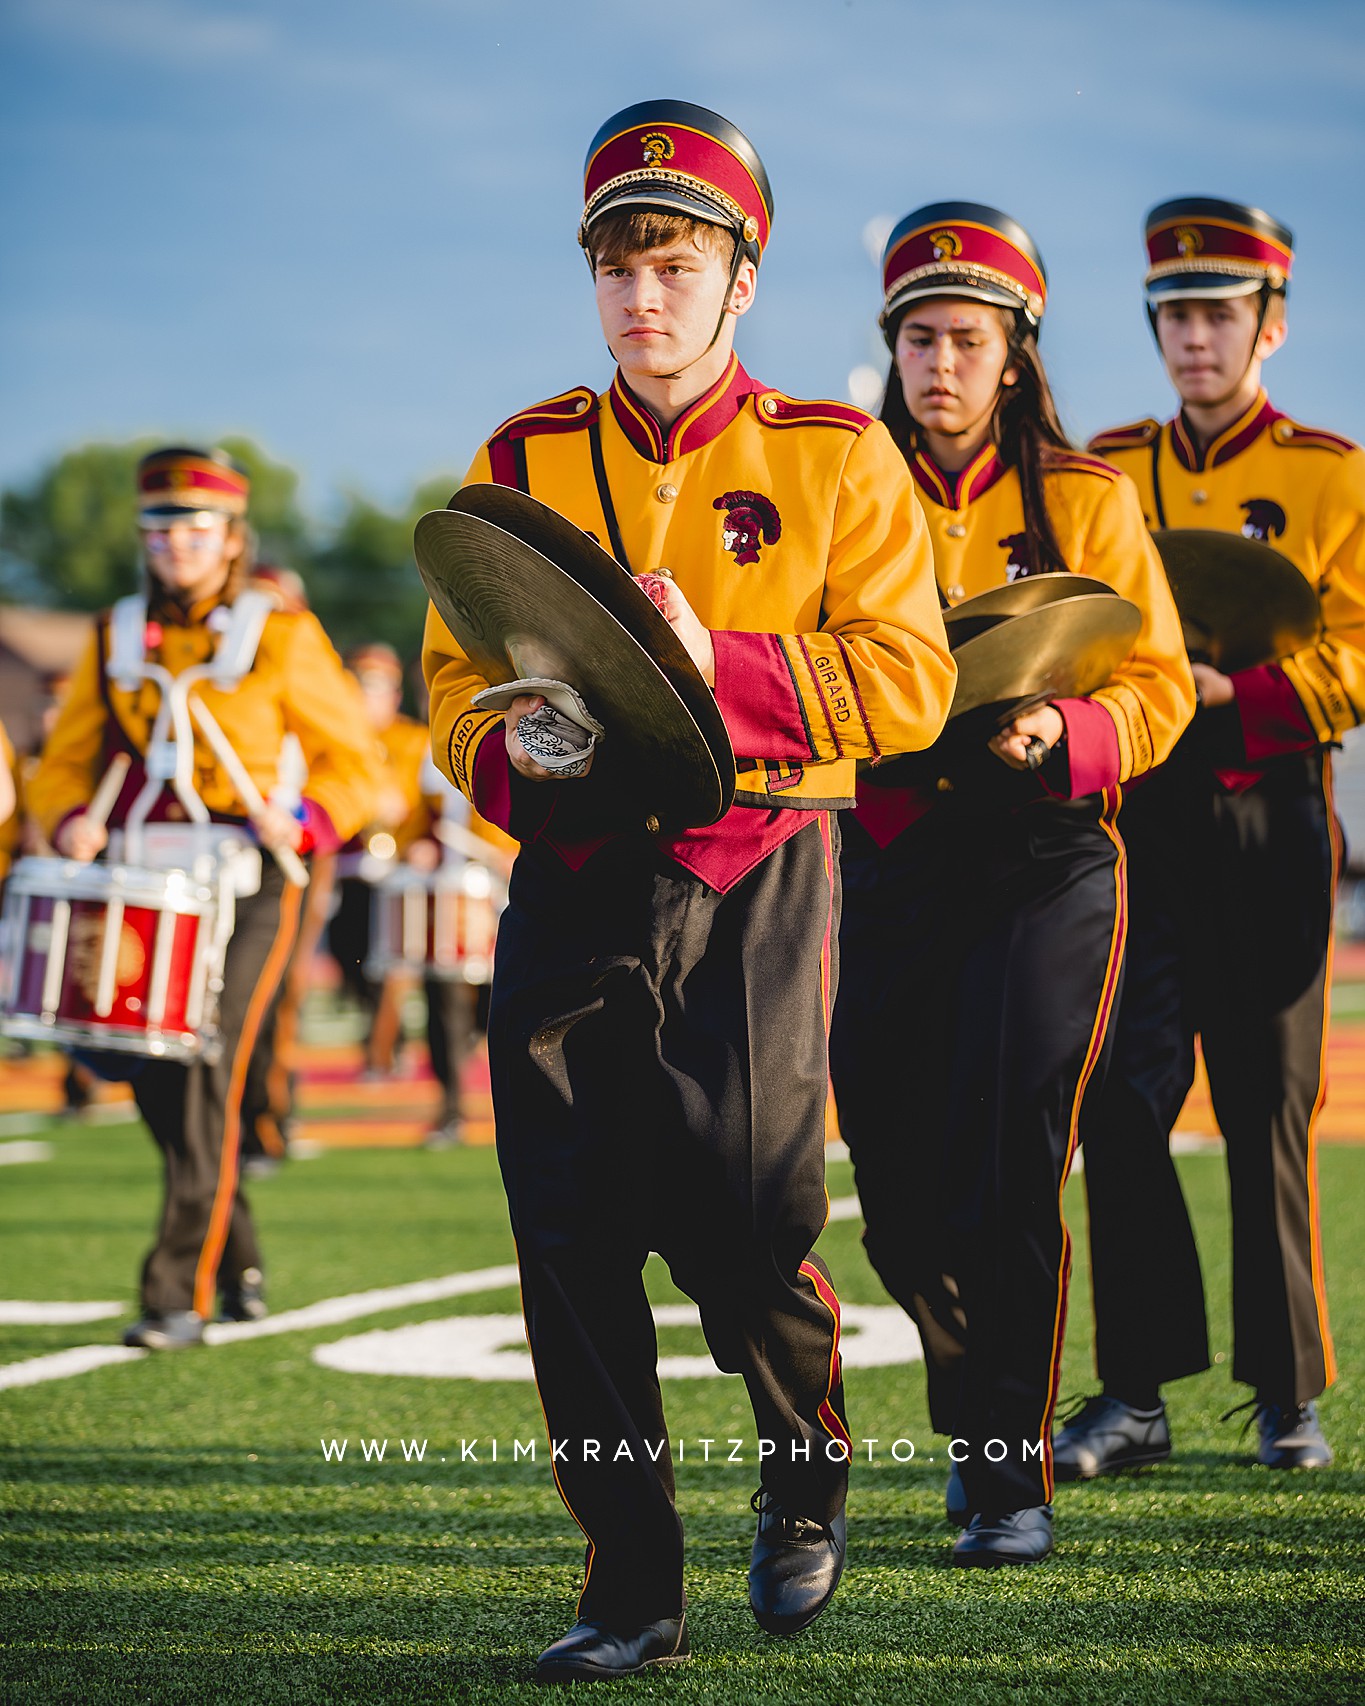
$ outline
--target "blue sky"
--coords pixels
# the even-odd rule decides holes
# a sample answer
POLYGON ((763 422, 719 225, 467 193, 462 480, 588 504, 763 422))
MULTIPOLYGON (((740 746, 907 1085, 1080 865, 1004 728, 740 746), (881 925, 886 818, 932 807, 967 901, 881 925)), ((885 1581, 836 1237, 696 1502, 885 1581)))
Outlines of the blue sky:
POLYGON ((23 481, 70 444, 149 432, 203 439, 241 430, 301 470, 310 506, 325 515, 348 486, 396 503, 420 477, 463 467, 482 436, 515 408, 581 381, 604 386, 610 375, 575 234, 584 150, 599 122, 617 108, 658 93, 714 106, 743 126, 763 154, 777 199, 774 236, 739 348, 751 372, 796 394, 846 396, 849 370, 878 357, 878 279, 862 235, 870 220, 957 195, 1003 206, 1035 234, 1053 281, 1043 347, 1068 425, 1078 435, 1168 404, 1140 307, 1141 214, 1155 200, 1202 191, 1258 202, 1295 229, 1299 259, 1288 344, 1268 371, 1277 402, 1312 422, 1365 438, 1360 290, 1365 276, 1365 7, 1356 0, 1044 0, 925 5, 918 0, 690 0, 669 6, 582 0, 2 0, 0 29, 0 483, 23 481))

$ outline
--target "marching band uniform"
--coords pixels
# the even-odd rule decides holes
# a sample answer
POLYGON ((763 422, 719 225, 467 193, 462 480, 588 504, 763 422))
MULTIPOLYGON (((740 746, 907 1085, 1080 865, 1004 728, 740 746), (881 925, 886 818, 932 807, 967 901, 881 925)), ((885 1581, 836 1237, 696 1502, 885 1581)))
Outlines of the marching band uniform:
MULTIPOLYGON (((590 822, 572 783, 529 783, 510 767, 502 718, 470 704, 484 683, 434 611, 428 615, 425 655, 435 758, 479 810, 522 841, 500 927, 488 1032, 498 1148, 517 1243, 527 1327, 551 1439, 570 1441, 556 1484, 589 1543, 579 1627, 541 1658, 542 1678, 570 1674, 585 1650, 618 1652, 618 1631, 664 1619, 664 1647, 643 1630, 628 1651, 666 1657, 684 1653, 682 1541, 657 1375, 655 1331, 640 1272, 652 1248, 699 1307, 708 1344, 721 1368, 744 1374, 760 1434, 778 1447, 765 1466, 750 1601, 764 1627, 791 1632, 824 1609, 842 1566, 846 1442, 835 1291, 813 1245, 827 1214, 823 1169, 828 1010, 834 988, 838 905, 836 809, 852 800, 855 761, 926 745, 942 726, 954 675, 933 593, 927 533, 901 461, 882 426, 843 404, 798 402, 753 380, 732 355, 721 377, 665 431, 620 374, 604 394, 576 388, 512 417, 478 452, 467 479, 520 486, 594 535, 637 575, 666 565, 715 643, 715 693, 740 761, 736 804, 711 828, 661 834, 658 824, 590 822), (584 1437, 627 1442, 631 1461, 582 1462, 584 1437)), ((732 285, 745 254, 756 263, 768 236, 772 204, 762 166, 746 137, 715 114, 682 102, 631 107, 603 126, 588 153, 584 231, 600 214, 641 205, 719 225, 737 238, 732 285)))
MULTIPOLYGON (((889 1291, 916 1321, 924 1346, 933 1427, 965 1442, 967 1454, 950 1486, 950 1516, 969 1526, 953 1551, 956 1564, 1027 1563, 1050 1548, 1052 1476, 1047 1446, 1058 1381, 1070 1248, 1060 1203, 1085 1095, 1098 1076, 1125 943, 1124 854, 1116 823, 1125 785, 1169 752, 1194 705, 1174 607, 1130 481, 1097 458, 1052 448, 1041 466, 1047 510, 1066 569, 1104 581, 1142 610, 1142 627, 1129 657, 1092 696, 1055 701, 1066 731, 1038 773, 1014 770, 950 730, 907 785, 878 787, 876 771, 864 777, 844 829, 842 979, 830 1047, 840 1126, 854 1161, 869 1258, 889 1291), (987 1461, 993 1440, 1008 1446, 1001 1461, 987 1461)), ((1047 286, 1041 261, 1027 233, 1003 215, 975 204, 949 203, 918 210, 892 232, 884 259, 884 328, 893 351, 906 305, 925 297, 962 297, 1010 308, 1032 328, 1042 314, 1047 286)), ((1020 476, 990 441, 959 474, 944 472, 913 444, 907 456, 931 527, 939 589, 948 606, 1031 573, 1020 476)))
POLYGON ((398 991, 368 976, 364 967, 370 953, 372 883, 362 874, 370 839, 377 833, 388 836, 395 854, 401 858, 426 831, 429 820, 422 796, 420 775, 429 752, 429 734, 425 724, 396 710, 396 699, 401 692, 402 666, 392 648, 381 643, 361 645, 348 655, 347 666, 366 692, 374 691, 388 720, 372 725, 381 784, 378 793, 380 818, 366 825, 338 854, 337 906, 327 928, 327 944, 342 973, 344 985, 368 1013, 370 1026, 366 1041, 366 1066, 371 1073, 391 1073, 399 1030, 398 991))
MULTIPOLYGON (((261 1255, 238 1177, 242 1087, 259 1026, 288 956, 302 893, 267 859, 258 893, 238 898, 235 929, 228 946, 217 1018, 225 1046, 217 1063, 146 1060, 132 1077, 136 1101, 164 1157, 165 1196, 157 1239, 142 1268, 141 1296, 144 1318, 124 1339, 154 1349, 199 1342, 218 1287, 229 1319, 260 1314, 261 1255)), ((270 794, 284 735, 294 732, 310 766, 309 794, 302 808, 304 852, 350 834, 370 809, 369 740, 352 687, 314 616, 267 614, 251 668, 231 692, 207 682, 198 690, 263 796, 270 794)), ((110 678, 111 621, 106 613, 79 665, 30 787, 29 805, 45 836, 54 841, 64 820, 81 815, 114 754, 128 753, 133 763, 109 822, 118 827, 146 778, 143 764, 160 696, 150 680, 130 689, 110 678)), ((162 528, 205 511, 242 523, 249 481, 223 454, 175 448, 143 458, 138 473, 143 525, 162 528)), ((187 607, 158 587, 149 598, 144 655, 175 675, 210 658, 225 624, 219 613, 234 597, 232 564, 224 589, 187 607)), ((233 783, 196 729, 193 784, 215 822, 246 825, 247 810, 233 783)), ((184 820, 184 809, 163 790, 152 817, 184 820)))
MULTIPOLYGON (((1130 960, 1109 1079, 1085 1131, 1098 1368, 1107 1397, 1095 1398, 1058 1439, 1059 1463, 1069 1477, 1169 1456, 1170 1442, 1157 1388, 1210 1364, 1202 1279, 1192 1230, 1168 1142, 1194 1076, 1194 1036, 1199 1033, 1232 1181, 1234 1378, 1255 1388, 1261 1461, 1285 1468, 1331 1461, 1310 1403, 1334 1378, 1317 1216, 1315 1124, 1323 1100, 1333 906, 1341 849, 1331 794, 1330 746, 1365 716, 1365 452, 1347 440, 1283 416, 1260 390, 1249 408, 1201 452, 1183 414, 1164 424, 1149 419, 1100 434, 1092 446, 1132 475, 1150 527, 1218 529, 1266 541, 1295 564, 1321 596, 1322 639, 1288 657, 1231 675, 1235 704, 1201 712, 1172 760, 1136 793, 1124 821, 1131 848, 1130 960)), ((1257 210, 1201 197, 1156 207, 1147 219, 1149 313, 1166 301, 1260 294, 1262 325, 1271 293, 1283 290, 1292 266, 1291 233, 1257 210)))

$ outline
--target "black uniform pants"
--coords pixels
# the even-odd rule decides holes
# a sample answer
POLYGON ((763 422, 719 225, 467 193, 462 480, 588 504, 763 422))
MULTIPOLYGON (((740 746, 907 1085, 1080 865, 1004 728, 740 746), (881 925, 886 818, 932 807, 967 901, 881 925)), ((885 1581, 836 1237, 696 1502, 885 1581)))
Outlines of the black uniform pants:
POLYGON ((137 1104, 164 1157, 164 1198, 156 1242, 142 1266, 141 1305, 149 1316, 193 1308, 206 1318, 212 1315, 216 1284, 230 1289, 246 1269, 263 1265, 249 1210, 238 1183, 243 1089, 258 1030, 285 967, 296 926, 302 889, 284 883, 277 865, 266 856, 259 893, 236 901, 236 925, 226 952, 219 1016, 224 1048, 216 1063, 149 1062, 132 1082, 137 1104))
POLYGON ((459 1122, 462 1111, 460 1074, 474 1037, 478 995, 477 988, 460 980, 427 976, 422 980, 426 1006, 426 1034, 431 1068, 444 1093, 437 1124, 459 1122))
POLYGON ((1141 1391, 1208 1367, 1209 1352, 1202 1279, 1192 1228, 1169 1151, 1169 1139, 1194 1076, 1194 1036, 1200 1033, 1217 1121, 1226 1141, 1232 1208, 1234 1376, 1275 1402, 1303 1402, 1319 1394, 1334 1376, 1317 1221, 1314 1122, 1323 1097, 1332 911, 1338 859, 1328 756, 1321 752, 1278 759, 1260 782, 1239 795, 1222 791, 1190 736, 1163 770, 1136 790, 1123 811, 1130 852, 1131 921, 1128 973, 1116 1021, 1113 1061, 1102 1096, 1088 1113, 1084 1133, 1099 1373, 1109 1391, 1141 1391))
POLYGON ((853 1156, 870 1261, 889 1291, 916 1322, 923 1342, 933 1426, 953 1437, 971 1509, 996 1513, 1037 1506, 1052 1497, 1050 1423, 1057 1387, 1071 1250, 1060 1206, 1084 1097, 1101 1069, 1106 1028, 1120 972, 1124 931, 1123 852, 1111 809, 1098 797, 990 812, 948 801, 880 851, 855 821, 845 825, 841 987, 831 1039, 831 1061, 841 1129, 853 1156))
POLYGON ((774 1442, 761 1478, 775 1498, 826 1523, 844 1504, 847 1474, 836 1299, 825 1266, 810 1252, 827 1216, 823 1155, 833 926, 837 921, 836 828, 822 813, 723 896, 666 859, 642 836, 612 841, 575 875, 552 852, 531 845, 518 857, 500 927, 488 1031, 498 1149, 517 1244, 525 1318, 561 1496, 590 1543, 579 1615, 620 1627, 677 1614, 683 1603, 683 1544, 657 1370, 657 1339, 641 1272, 651 1249, 664 1257, 678 1286, 698 1303, 707 1344, 721 1369, 744 1376, 760 1439, 774 1442))

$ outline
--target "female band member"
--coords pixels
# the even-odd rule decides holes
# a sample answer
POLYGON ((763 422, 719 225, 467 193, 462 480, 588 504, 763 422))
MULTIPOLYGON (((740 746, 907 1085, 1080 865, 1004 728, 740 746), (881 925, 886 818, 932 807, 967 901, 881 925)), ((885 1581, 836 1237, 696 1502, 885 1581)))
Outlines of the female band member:
MULTIPOLYGON (((114 621, 102 616, 50 735, 30 790, 30 810, 60 855, 79 860, 95 859, 107 846, 107 828, 88 809, 101 777, 119 752, 133 761, 108 823, 119 827, 141 787, 160 694, 152 680, 126 686, 128 646, 139 652, 132 665, 156 664, 173 676, 207 662, 233 623, 233 607, 249 572, 248 479, 224 453, 174 447, 152 453, 138 464, 140 523, 147 568, 145 613, 123 606, 142 627, 129 642, 123 620, 119 666, 111 671, 114 621)), ((132 1081, 137 1103, 164 1157, 165 1191, 159 1230, 141 1275, 142 1318, 124 1334, 125 1343, 157 1350, 199 1343, 217 1291, 229 1320, 263 1315, 260 1251, 238 1180, 242 1090, 257 1032, 289 953, 302 891, 267 857, 258 891, 238 898, 217 1012, 223 1048, 217 1060, 139 1062, 132 1081)), ((215 822, 239 825, 268 850, 331 848, 354 831, 371 811, 372 740, 353 686, 313 615, 272 611, 263 618, 250 664, 234 688, 204 682, 193 691, 216 720, 247 776, 249 801, 233 770, 194 727, 194 787, 215 822), (282 742, 289 731, 297 735, 309 768, 308 794, 296 814, 269 802, 282 742)), ((164 788, 151 815, 170 821, 187 817, 184 805, 164 788)))
POLYGON ((932 530, 940 595, 948 606, 1026 575, 1070 571, 1103 580, 1140 607, 1143 622, 1130 657, 1092 697, 1056 699, 971 738, 946 761, 944 736, 910 784, 877 788, 871 770, 844 825, 842 967, 830 1055, 840 1122, 855 1163, 870 1259, 890 1292, 915 1319, 924 1343, 933 1427, 953 1436, 949 1514, 963 1524, 955 1564, 1031 1563, 1052 1549, 1050 1422, 1055 1397, 1070 1250, 1059 1199, 1074 1148, 1080 1104, 1098 1069, 1124 950, 1124 854, 1116 824, 1123 783, 1166 755, 1192 712, 1195 697, 1174 607, 1131 482, 1101 461, 1073 452, 1060 426, 1035 342, 1047 292, 1043 265, 1027 233, 1000 212, 970 203, 942 203, 917 210, 893 230, 884 259, 884 333, 894 356, 881 414, 908 461, 932 530))

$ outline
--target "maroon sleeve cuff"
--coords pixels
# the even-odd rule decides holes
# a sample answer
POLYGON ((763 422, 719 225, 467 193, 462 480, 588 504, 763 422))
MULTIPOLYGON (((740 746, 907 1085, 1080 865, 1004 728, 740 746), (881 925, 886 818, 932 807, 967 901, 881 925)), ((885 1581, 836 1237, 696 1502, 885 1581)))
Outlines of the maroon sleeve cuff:
POLYGON ((341 840, 327 811, 314 800, 306 797, 302 801, 302 836, 298 850, 301 854, 316 853, 328 854, 337 851, 341 845, 341 840))
POLYGON ((511 834, 512 799, 511 794, 511 770, 506 750, 506 728, 493 728, 481 742, 476 753, 472 775, 472 803, 484 820, 511 834))
POLYGON ((482 740, 475 756, 472 774, 472 804, 479 815, 523 844, 534 840, 542 833, 552 814, 560 792, 553 784, 529 782, 515 775, 507 755, 505 726, 493 728, 482 740))
POLYGON ((1102 706, 1087 698, 1066 698, 1051 702, 1065 723, 1065 748, 1055 751, 1055 757, 1065 763, 1065 780, 1061 774, 1062 764, 1049 764, 1039 773, 1047 792, 1058 798, 1078 799, 1115 785, 1119 779, 1121 763, 1117 731, 1112 719, 1102 706))
POLYGON ((715 656, 715 695, 737 757, 809 761, 817 756, 805 722, 801 701, 779 638, 776 634, 715 630, 712 634, 715 656))
POLYGON ((1267 664, 1234 673, 1231 677, 1247 762, 1255 765, 1275 756, 1312 749, 1319 743, 1301 703, 1284 671, 1277 664, 1267 664))

